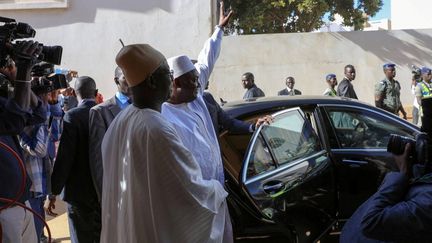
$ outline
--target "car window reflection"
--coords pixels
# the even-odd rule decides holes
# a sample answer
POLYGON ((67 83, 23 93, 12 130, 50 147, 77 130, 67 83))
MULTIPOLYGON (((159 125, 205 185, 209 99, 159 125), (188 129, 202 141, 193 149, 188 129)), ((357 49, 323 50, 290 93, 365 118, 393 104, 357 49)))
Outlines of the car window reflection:
POLYGON ((317 136, 309 121, 304 119, 298 110, 281 114, 275 117, 274 122, 263 127, 251 152, 251 156, 249 160, 248 170, 247 174, 249 179, 252 175, 253 176, 275 168, 275 164, 280 165, 286 164, 299 159, 307 157, 322 150, 322 149, 317 136))
POLYGON ((255 144, 251 152, 251 155, 247 171, 247 177, 251 177, 260 174, 264 172, 269 171, 275 168, 275 165, 272 158, 268 148, 264 142, 261 136, 258 136, 255 144))

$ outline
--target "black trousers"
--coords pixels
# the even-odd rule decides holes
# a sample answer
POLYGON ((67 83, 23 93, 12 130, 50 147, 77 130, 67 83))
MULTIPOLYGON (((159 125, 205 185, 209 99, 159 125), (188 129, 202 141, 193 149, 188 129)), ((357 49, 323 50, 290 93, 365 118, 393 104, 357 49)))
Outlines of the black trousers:
POLYGON ((99 202, 92 202, 87 204, 77 203, 68 203, 68 215, 71 243, 99 243, 100 239, 101 227, 101 210, 99 202))

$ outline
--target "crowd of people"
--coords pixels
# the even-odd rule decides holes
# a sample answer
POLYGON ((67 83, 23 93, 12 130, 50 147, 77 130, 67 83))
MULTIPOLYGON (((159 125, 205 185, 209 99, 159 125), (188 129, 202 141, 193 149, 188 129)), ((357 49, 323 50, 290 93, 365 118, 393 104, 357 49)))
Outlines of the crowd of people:
MULTIPOLYGON (((399 115, 399 111, 406 120, 407 114, 400 99, 401 93, 401 84, 395 79, 396 75, 396 65, 392 63, 387 63, 383 65, 384 79, 375 84, 375 106, 394 114, 399 115)), ((412 114, 413 123, 417 125, 421 126, 421 122, 419 118, 423 115, 420 105, 422 99, 432 96, 432 86, 431 82, 432 76, 431 69, 427 67, 422 67, 417 75, 413 75, 411 86, 411 93, 415 95, 412 114)), ((352 83, 356 76, 356 71, 354 66, 349 64, 344 67, 344 77, 339 84, 335 74, 330 74, 326 75, 325 80, 328 86, 323 93, 324 96, 337 97, 347 97, 353 99, 358 99, 356 92, 352 83)), ((255 84, 254 75, 249 72, 242 74, 241 80, 243 87, 247 90, 242 99, 250 99, 264 97, 265 93, 255 84)), ((276 94, 279 96, 286 95, 291 96, 303 94, 300 90, 294 88, 295 82, 294 77, 288 76, 285 81, 286 88, 281 90, 276 94)))
MULTIPOLYGON (((222 130, 251 133, 258 127, 272 122, 271 116, 260 117, 253 124, 230 118, 207 90, 209 77, 220 53, 223 30, 233 13, 224 14, 222 1, 219 22, 212 35, 205 43, 196 61, 182 55, 166 59, 164 55, 150 45, 140 44, 124 46, 117 55, 115 60, 118 66, 114 71, 113 85, 117 86, 117 92, 105 102, 98 92, 95 81, 90 76, 79 76, 74 72, 75 79, 74 87, 63 90, 30 90, 31 70, 40 51, 37 42, 23 41, 19 47, 22 54, 14 60, 10 59, 0 70, 1 77, 9 80, 14 85, 13 98, 0 98, 0 104, 2 120, 0 142, 9 145, 24 162, 26 178, 22 194, 16 199, 43 216, 47 214, 56 216, 56 201, 60 194, 67 205, 70 235, 72 243, 83 242, 233 242, 233 234, 226 198, 228 194, 224 188, 224 173, 217 135, 222 130)), ((0 201, 0 222, 3 242, 40 242, 45 240, 42 222, 27 211, 0 201)), ((400 84, 395 79, 395 64, 386 64, 382 67, 386 78, 376 84, 375 91, 376 106, 395 114, 401 112, 406 120, 406 114, 400 101, 400 84)), ((14 157, 8 152, 1 150, 0 183, 5 186, 0 187, 0 198, 15 198, 23 176, 14 157)), ((355 68, 348 64, 344 70, 344 77, 338 86, 336 74, 328 74, 325 79, 328 86, 323 95, 357 98, 352 82, 355 78, 355 68)), ((422 79, 413 81, 413 90, 420 105, 422 98, 431 96, 431 70, 425 67, 421 69, 422 79)), ((248 71, 242 75, 242 84, 247 90, 243 98, 247 99, 265 96, 264 92, 255 84, 254 75, 248 71)), ((289 76, 285 81, 286 86, 277 95, 302 95, 301 91, 295 89, 295 79, 289 76)))

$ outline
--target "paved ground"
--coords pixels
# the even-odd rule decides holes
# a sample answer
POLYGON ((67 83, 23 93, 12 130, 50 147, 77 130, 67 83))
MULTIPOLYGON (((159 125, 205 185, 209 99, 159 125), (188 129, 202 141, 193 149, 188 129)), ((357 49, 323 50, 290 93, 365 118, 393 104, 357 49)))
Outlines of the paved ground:
MULTIPOLYGON (((52 242, 55 243, 70 243, 69 230, 66 211, 66 204, 62 201, 57 201, 56 206, 55 212, 59 214, 55 218, 47 216, 47 222, 50 228, 53 240, 52 242)), ((47 232, 44 234, 48 236, 47 232)))

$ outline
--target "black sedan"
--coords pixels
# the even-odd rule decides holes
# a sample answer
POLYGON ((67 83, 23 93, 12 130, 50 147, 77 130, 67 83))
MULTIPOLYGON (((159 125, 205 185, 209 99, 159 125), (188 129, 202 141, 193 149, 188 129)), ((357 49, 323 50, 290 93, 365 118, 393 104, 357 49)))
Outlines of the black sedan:
POLYGON ((394 115, 364 103, 348 99, 328 98, 321 96, 284 96, 229 103, 224 105, 224 110, 237 119, 248 121, 253 121, 264 115, 271 115, 275 118, 273 124, 262 126, 252 134, 235 134, 224 132, 219 135, 226 176, 226 187, 230 194, 228 201, 236 240, 255 239, 259 242, 277 239, 284 242, 313 242, 319 240, 323 242, 336 239, 341 226, 351 216, 358 206, 376 191, 386 172, 397 169, 391 155, 385 150, 391 133, 413 138, 415 133, 419 131, 418 127, 394 115))

